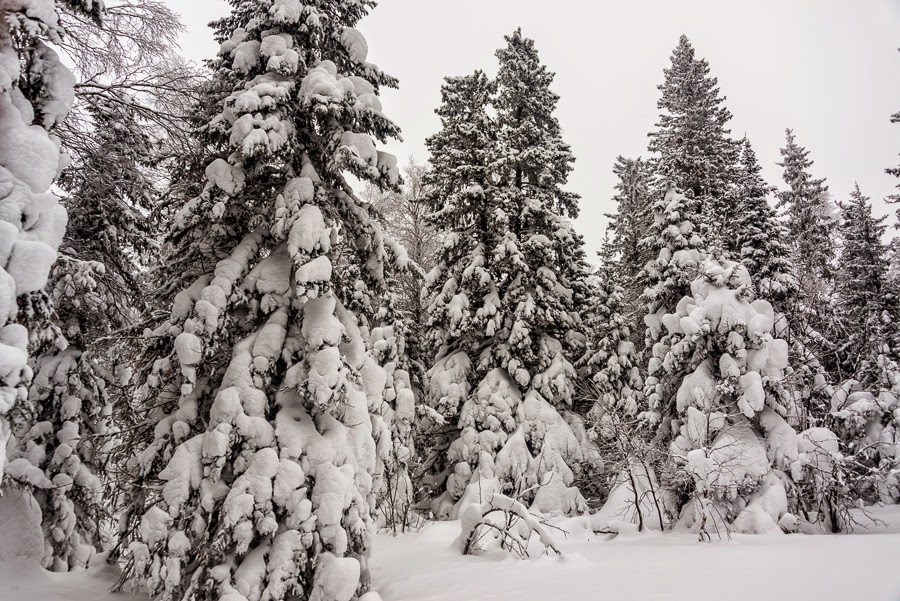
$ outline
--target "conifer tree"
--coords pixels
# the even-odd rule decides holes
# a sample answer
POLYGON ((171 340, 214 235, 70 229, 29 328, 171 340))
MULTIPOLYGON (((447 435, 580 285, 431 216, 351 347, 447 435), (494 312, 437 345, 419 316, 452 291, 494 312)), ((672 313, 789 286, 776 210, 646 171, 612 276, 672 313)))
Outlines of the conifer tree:
POLYGON ((728 240, 734 257, 739 259, 747 268, 760 294, 771 302, 780 311, 784 310, 784 303, 796 294, 797 283, 791 258, 787 231, 779 219, 775 210, 768 202, 768 195, 776 189, 767 184, 761 176, 761 169, 749 140, 745 137, 742 141, 737 184, 734 190, 735 197, 734 236, 728 240))
MULTIPOLYGON (((862 194, 857 183, 851 193, 849 202, 840 205, 841 221, 839 232, 841 250, 836 266, 836 300, 844 334, 840 350, 843 372, 867 385, 877 382, 879 373, 877 357, 885 352, 885 346, 890 346, 896 330, 897 300, 888 285, 886 250, 882 241, 885 231, 884 219, 873 216, 870 199, 862 194)), ((887 355, 896 360, 898 356, 896 350, 888 348, 887 355)))
POLYGON ((446 452, 448 479, 436 506, 439 514, 455 515, 467 502, 480 502, 490 487, 482 486, 485 478, 497 483, 495 491, 520 497, 544 510, 571 512, 585 507, 577 490, 570 489, 580 452, 573 433, 561 414, 572 402, 576 375, 569 340, 577 335, 582 322, 577 304, 587 298, 587 288, 581 282, 587 275, 581 239, 574 232, 567 218, 577 216, 577 196, 563 190, 573 159, 553 113, 559 98, 549 89, 554 76, 541 64, 533 42, 516 30, 497 54, 500 64, 495 93, 482 73, 465 80, 478 95, 474 115, 467 116, 458 91, 459 80, 447 82, 441 114, 444 129, 428 142, 434 158, 433 177, 437 219, 445 219, 449 229, 438 268, 431 275, 433 298, 430 314, 432 332, 441 349, 430 375, 429 405, 457 422, 459 433, 446 452), (494 120, 485 109, 489 101, 497 113, 494 120))
POLYGON ((831 236, 833 221, 829 204, 829 194, 825 179, 814 179, 810 172, 813 162, 809 157, 809 151, 796 143, 793 131, 786 129, 786 146, 780 150, 784 161, 777 164, 783 168, 783 178, 788 188, 777 192, 778 208, 783 209, 790 238, 793 244, 793 257, 801 290, 808 300, 816 294, 821 294, 821 287, 816 284, 830 280, 834 250, 831 236))
POLYGON ((207 271, 175 296, 170 313, 148 336, 140 377, 143 419, 129 442, 136 456, 127 466, 132 476, 121 544, 127 547, 129 574, 153 595, 172 600, 301 598, 322 601, 348 601, 366 591, 376 463, 388 459, 389 444, 376 447, 375 436, 390 429, 382 412, 387 376, 366 347, 364 317, 375 315, 383 304, 387 278, 403 258, 400 249, 386 241, 367 204, 354 197, 344 173, 391 188, 400 183, 395 157, 376 150, 374 141, 396 136, 399 130, 382 114, 377 90, 397 82, 366 61, 367 42, 354 27, 374 2, 252 3, 232 0, 232 14, 214 25, 220 49, 213 76, 233 91, 222 100, 213 94, 218 112, 203 130, 203 146, 209 150, 203 189, 173 216, 170 254, 180 258, 166 268, 172 280, 181 282, 180 274, 207 271))
POLYGON ((791 368, 794 372, 789 381, 794 390, 796 421, 803 427, 823 424, 831 403, 829 388, 829 373, 837 369, 835 358, 832 327, 837 321, 831 293, 832 285, 834 250, 832 231, 835 224, 831 211, 829 191, 824 179, 814 179, 809 170, 813 164, 806 149, 796 143, 793 132, 789 128, 786 132, 787 145, 781 150, 782 156, 783 178, 788 187, 776 193, 777 207, 782 208, 791 246, 791 256, 797 283, 797 293, 780 302, 779 310, 783 311, 785 319, 776 326, 791 345, 791 368))
POLYGON ((794 520, 785 516, 786 504, 775 501, 786 497, 783 472, 802 477, 797 435, 784 419, 788 409, 782 382, 787 364, 787 342, 773 337, 774 313, 771 305, 763 299, 752 300, 752 285, 745 266, 719 258, 705 258, 687 296, 678 303, 677 310, 662 317, 666 333, 661 343, 654 348, 655 373, 660 381, 658 388, 673 391, 672 398, 654 400, 671 420, 660 432, 671 442, 670 453, 683 472, 671 480, 690 497, 690 510, 681 511, 681 520, 700 534, 701 540, 733 530, 757 533, 775 531, 794 520))
POLYGON ((60 2, 47 2, 37 11, 28 3, 5 3, 0 10, 0 480, 4 472, 7 442, 11 432, 11 421, 18 425, 26 421, 30 411, 25 402, 33 370, 28 364, 29 345, 53 336, 45 327, 51 312, 47 295, 43 291, 65 231, 66 212, 50 189, 64 162, 58 146, 49 135, 63 122, 72 104, 74 78, 49 44, 61 44, 63 32, 59 24, 59 11, 63 9, 79 14, 85 20, 99 22, 102 4, 83 0, 68 0, 60 2))
MULTIPOLYGON (((582 238, 575 232, 568 220, 578 217, 578 195, 563 190, 574 161, 569 145, 563 141, 561 128, 554 114, 559 97, 549 89, 554 76, 540 62, 533 40, 524 37, 519 29, 505 39, 508 45, 495 53, 500 63, 497 80, 498 90, 495 106, 498 117, 498 158, 500 209, 509 224, 494 252, 501 268, 507 271, 502 301, 509 307, 515 306, 508 339, 515 366, 509 370, 520 386, 529 386, 529 379, 550 366, 540 337, 555 339, 564 345, 567 337, 580 326, 580 315, 586 299, 583 283, 588 275, 582 238), (560 290, 560 286, 573 292, 571 297, 560 290), (522 367, 529 373, 518 372, 522 367)), ((541 392, 559 407, 572 402, 569 383, 553 392, 541 392)))
POLYGON ((618 266, 616 270, 626 295, 626 302, 633 300, 641 291, 645 265, 652 257, 648 256, 647 248, 642 242, 643 238, 649 234, 653 223, 652 205, 653 193, 653 180, 651 163, 640 158, 630 159, 618 156, 612 172, 617 176, 616 193, 613 199, 616 203, 616 213, 606 216, 610 218, 609 230, 614 233, 610 243, 616 251, 618 266))
MULTIPOLYGON (((482 71, 476 71, 471 76, 447 77, 441 91, 443 104, 436 110, 443 128, 427 140, 432 166, 426 177, 429 188, 428 200, 432 210, 429 219, 437 229, 447 232, 438 253, 436 265, 427 276, 423 292, 428 298, 426 335, 436 362, 428 371, 427 405, 435 433, 428 463, 432 477, 431 485, 439 495, 447 489, 451 498, 459 498, 468 482, 464 474, 454 478, 455 462, 449 456, 449 448, 459 435, 461 410, 478 381, 473 365, 488 335, 496 330, 492 317, 496 313, 497 287, 491 268, 491 237, 495 227, 496 187, 490 169, 495 156, 496 126, 487 111, 496 86, 482 71)), ((502 416, 509 430, 513 428, 512 415, 502 416)))
POLYGON ((734 180, 739 148, 729 136, 728 124, 732 115, 724 105, 725 97, 720 96, 717 79, 711 76, 707 61, 696 57, 694 49, 687 37, 682 35, 671 57, 671 66, 664 70, 665 81, 658 87, 662 94, 657 106, 661 111, 656 131, 649 134, 651 139, 648 149, 657 154, 656 173, 666 188, 673 186, 697 202, 696 212, 700 220, 694 224, 711 243, 727 240, 730 223, 731 206, 729 201, 734 180))
POLYGON ((626 415, 636 416, 642 397, 642 383, 634 344, 631 340, 629 319, 625 313, 625 289, 616 283, 615 266, 606 261, 602 261, 595 275, 597 283, 593 306, 586 319, 587 349, 583 362, 587 376, 593 384, 591 391, 597 394, 592 412, 598 417, 607 411, 618 411, 626 415))
POLYGON ((900 402, 900 368, 898 364, 897 342, 898 300, 888 274, 887 248, 882 241, 885 231, 884 218, 875 218, 869 201, 855 184, 848 203, 839 203, 841 222, 839 230, 840 251, 835 270, 835 293, 838 322, 838 375, 843 380, 831 396, 830 420, 845 452, 856 455, 858 460, 848 465, 859 479, 858 490, 848 491, 856 498, 879 499, 884 502, 895 502, 900 496, 900 484, 896 471, 898 460, 896 450, 900 434, 900 402), (874 474, 875 494, 870 490, 874 474))
POLYGON ((64 201, 69 215, 67 233, 60 246, 60 257, 51 274, 48 290, 52 313, 46 328, 56 336, 34 346, 41 354, 33 361, 37 376, 29 392, 29 416, 16 431, 12 455, 17 470, 30 476, 23 482, 13 474, 13 481, 27 486, 40 510, 45 536, 44 567, 60 571, 85 567, 93 549, 100 549, 103 521, 112 518, 108 503, 104 502, 100 476, 106 471, 106 452, 115 442, 110 429, 111 408, 109 391, 128 384, 129 368, 109 343, 97 343, 117 329, 130 327, 143 310, 144 289, 138 279, 152 248, 152 233, 145 223, 155 189, 145 174, 151 159, 151 141, 124 101, 108 103, 104 95, 90 110, 93 127, 91 146, 79 155, 80 160, 65 170, 58 184, 70 194, 64 201))

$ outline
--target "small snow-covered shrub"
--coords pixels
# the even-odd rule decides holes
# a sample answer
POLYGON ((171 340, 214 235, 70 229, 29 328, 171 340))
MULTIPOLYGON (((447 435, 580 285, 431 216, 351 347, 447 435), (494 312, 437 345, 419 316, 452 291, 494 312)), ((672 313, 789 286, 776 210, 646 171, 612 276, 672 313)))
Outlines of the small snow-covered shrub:
POLYGON ((529 557, 528 545, 532 537, 536 535, 543 548, 543 552, 560 554, 545 524, 529 512, 523 504, 505 495, 493 494, 485 503, 473 503, 465 507, 461 515, 461 534, 453 544, 464 554, 477 554, 498 547, 521 558, 529 557))
POLYGON ((619 411, 602 411, 597 406, 590 416, 592 422, 590 433, 592 444, 603 461, 602 469, 598 474, 607 490, 601 509, 591 517, 594 532, 611 531, 611 525, 615 522, 633 523, 639 532, 646 530, 664 530, 674 521, 675 513, 674 501, 671 489, 661 484, 657 474, 671 472, 673 465, 664 448, 648 437, 646 425, 636 418, 624 415, 619 411))

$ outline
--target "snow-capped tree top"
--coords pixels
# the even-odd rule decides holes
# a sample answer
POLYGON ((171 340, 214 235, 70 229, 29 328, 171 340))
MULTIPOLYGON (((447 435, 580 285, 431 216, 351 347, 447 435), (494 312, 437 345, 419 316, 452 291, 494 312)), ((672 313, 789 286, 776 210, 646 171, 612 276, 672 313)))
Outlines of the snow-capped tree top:
POLYGON ((617 204, 616 213, 607 215, 610 220, 609 228, 614 234, 610 243, 614 253, 618 254, 619 272, 622 277, 628 279, 624 284, 634 286, 634 280, 639 278, 644 267, 648 260, 646 247, 641 242, 652 226, 653 173, 650 163, 639 158, 633 159, 618 156, 613 167, 613 172, 618 178, 613 199, 617 204))
POLYGON ((809 157, 809 151, 797 143, 793 130, 787 128, 785 132, 786 136, 786 145, 780 150, 783 160, 776 164, 784 169, 784 180, 791 189, 779 193, 779 207, 785 206, 801 198, 808 199, 808 202, 817 200, 829 190, 824 178, 814 179, 808 170, 814 163, 809 157))
MULTIPOLYGON (((729 137, 730 131, 727 127, 732 115, 724 105, 725 97, 720 95, 717 78, 711 76, 707 60, 696 58, 694 49, 686 36, 682 35, 671 57, 671 65, 664 70, 664 82, 657 88, 663 93, 657 105, 661 112, 656 131, 649 134, 650 138, 649 151, 660 153, 656 172, 669 185, 673 185, 696 198, 710 197, 722 200, 731 179, 730 171, 735 162, 737 149, 729 137)), ((711 211, 712 207, 702 207, 702 212, 711 211)))
POLYGON ((861 306, 865 306, 869 302, 876 302, 883 293, 885 284, 884 278, 888 267, 883 239, 886 230, 885 217, 874 217, 870 198, 863 195, 857 182, 855 183, 848 203, 839 203, 842 219, 840 234, 842 244, 838 268, 843 272, 840 282, 841 294, 849 301, 852 295, 861 306))
POLYGON ((578 194, 562 190, 573 168, 574 158, 569 145, 562 140, 562 130, 554 114, 559 98, 550 88, 554 75, 541 63, 533 40, 523 36, 520 28, 505 38, 507 46, 495 52, 500 64, 497 79, 497 96, 495 104, 498 115, 499 163, 502 167, 501 178, 510 185, 536 200, 547 203, 547 209, 574 218, 578 215, 578 194))
POLYGON ((813 162, 809 157, 809 151, 796 143, 793 131, 786 129, 786 146, 780 150, 784 160, 777 164, 783 168, 783 178, 788 187, 775 193, 778 200, 777 207, 782 208, 786 217, 787 227, 794 243, 795 261, 800 269, 815 279, 821 279, 828 276, 834 254, 834 249, 830 239, 835 222, 828 188, 824 178, 815 179, 810 172, 813 162))
POLYGON ((496 85, 480 70, 468 76, 447 78, 441 89, 442 105, 435 111, 441 119, 442 129, 426 141, 430 153, 432 169, 426 173, 425 180, 429 188, 428 196, 433 212, 430 219, 439 229, 463 229, 474 226, 484 228, 484 224, 478 224, 466 200, 470 195, 480 195, 487 200, 487 194, 496 181, 490 169, 496 154, 495 126, 487 111, 496 90, 496 85))
POLYGON ((775 186, 770 185, 762 177, 762 168, 759 164, 755 153, 749 139, 745 135, 740 144, 740 156, 739 163, 741 168, 739 178, 739 184, 743 189, 743 194, 749 197, 765 198, 775 190, 775 186))
POLYGON ((778 218, 775 209, 769 204, 768 195, 776 189, 766 183, 761 174, 761 168, 749 140, 745 136, 741 143, 741 153, 736 184, 733 190, 733 202, 735 217, 728 225, 725 241, 732 256, 740 259, 748 269, 757 287, 769 300, 778 305, 796 292, 797 284, 793 264, 790 259, 790 242, 786 228, 778 218))

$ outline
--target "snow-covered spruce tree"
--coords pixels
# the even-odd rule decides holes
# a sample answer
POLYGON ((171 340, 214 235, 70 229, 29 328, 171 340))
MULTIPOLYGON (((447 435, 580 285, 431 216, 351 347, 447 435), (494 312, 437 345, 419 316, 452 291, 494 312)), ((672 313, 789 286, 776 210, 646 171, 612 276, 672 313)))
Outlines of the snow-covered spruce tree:
POLYGON ((717 79, 711 76, 707 60, 696 58, 694 49, 687 37, 682 35, 671 57, 671 66, 664 70, 664 82, 658 87, 662 94, 657 106, 661 111, 656 131, 649 133, 651 139, 648 149, 658 155, 655 162, 656 174, 666 187, 672 186, 697 201, 696 212, 701 219, 694 224, 710 244, 728 241, 732 233, 730 192, 735 180, 735 167, 737 163, 739 148, 729 136, 728 124, 732 115, 723 104, 726 97, 720 96, 717 79))
POLYGON ((832 235, 836 225, 825 180, 812 178, 809 169, 813 164, 806 149, 796 144, 793 133, 789 128, 786 132, 787 144, 781 151, 783 158, 783 177, 788 189, 776 192, 777 206, 783 210, 791 247, 791 258, 797 283, 796 293, 784 299, 777 299, 779 311, 783 312, 785 319, 777 321, 776 328, 791 344, 791 367, 794 373, 789 379, 789 385, 794 391, 795 419, 804 428, 823 424, 830 402, 828 398, 828 374, 838 368, 831 335, 833 324, 837 323, 831 294, 832 290, 833 263, 835 252, 832 235))
MULTIPOLYGON (((562 140, 562 130, 554 114, 559 97, 549 89, 554 76, 542 65, 533 41, 522 36, 521 29, 506 37, 507 47, 496 52, 500 65, 497 81, 498 91, 495 106, 498 117, 498 170, 501 213, 507 216, 509 231, 503 233, 493 255, 506 275, 501 287, 504 302, 512 311, 513 323, 509 325, 509 351, 513 360, 506 368, 521 387, 531 386, 560 410, 571 404, 572 382, 564 383, 551 373, 558 370, 550 365, 563 358, 548 344, 550 339, 558 340, 566 353, 565 362, 574 361, 582 347, 573 341, 581 336, 582 314, 593 296, 587 281, 590 272, 582 238, 574 230, 570 221, 578 216, 578 195, 564 190, 574 160, 569 145, 562 140), (524 366, 534 381, 527 384, 528 376, 517 371, 524 366)), ((562 373, 572 373, 566 366, 562 373)))
POLYGON ((58 141, 48 133, 61 124, 72 104, 74 78, 47 43, 60 43, 62 34, 57 4, 79 12, 85 18, 99 20, 102 4, 88 0, 69 0, 65 2, 30 2, 4 3, 0 8, 0 479, 3 475, 7 441, 11 433, 10 418, 15 419, 16 406, 27 415, 25 400, 32 370, 28 365, 28 340, 39 334, 37 324, 49 317, 49 307, 43 290, 65 230, 66 213, 49 189, 65 163, 61 158, 58 141), (23 306, 21 313, 17 309, 17 299, 23 306))
MULTIPOLYGON (((475 389, 479 378, 473 364, 489 336, 497 327, 493 319, 498 301, 496 284, 493 279, 491 248, 492 232, 496 230, 496 187, 490 169, 495 156, 496 126, 487 111, 496 86, 482 71, 477 71, 470 76, 447 77, 442 88, 442 105, 436 110, 443 128, 427 140, 432 166, 425 179, 429 186, 428 200, 432 210, 429 219, 437 229, 447 232, 438 253, 436 265, 427 276, 423 293, 428 299, 426 336, 436 360, 427 375, 426 408, 433 440, 426 463, 430 473, 429 484, 435 495, 457 500, 468 483, 468 472, 463 466, 454 474, 456 462, 449 457, 449 446, 459 437, 461 409, 475 389)), ((501 416, 504 428, 514 429, 512 414, 501 416)))
POLYGON ((897 300, 888 285, 886 249, 882 241, 885 231, 884 218, 875 218, 869 198, 864 196, 856 185, 851 193, 849 203, 840 204, 841 220, 839 235, 841 250, 835 268, 835 297, 843 333, 839 352, 841 359, 842 372, 866 385, 877 382, 880 378, 877 356, 884 354, 894 360, 900 359, 900 353, 890 347, 898 327, 897 300))
POLYGON ((841 250, 835 269, 835 296, 840 325, 840 369, 844 379, 831 398, 830 425, 840 440, 840 450, 856 459, 845 461, 847 469, 852 470, 859 479, 850 495, 888 502, 900 501, 900 484, 896 471, 900 461, 897 450, 900 439, 900 371, 896 347, 898 312, 897 298, 889 282, 886 248, 882 241, 885 231, 884 218, 875 218, 870 201, 856 185, 847 204, 840 203, 841 219, 839 238, 841 250))
POLYGON ((625 460, 623 450, 632 447, 640 433, 636 427, 632 428, 643 400, 642 382, 636 346, 631 338, 631 320, 625 300, 625 290, 618 282, 618 264, 608 233, 599 254, 600 265, 590 279, 593 292, 592 302, 585 313, 585 350, 576 365, 579 376, 574 411, 583 417, 584 431, 576 430, 584 449, 585 463, 578 485, 588 500, 607 496, 608 476, 614 477, 623 467, 619 459, 625 460))
POLYGON ((690 499, 680 518, 704 538, 734 530, 746 532, 769 532, 794 521, 787 513, 784 471, 796 479, 802 477, 797 435, 782 417, 786 414, 785 393, 781 385, 788 358, 786 341, 773 337, 774 311, 766 300, 752 300, 752 285, 746 269, 740 264, 717 258, 704 259, 688 296, 681 299, 676 310, 663 316, 662 324, 668 332, 656 349, 654 360, 661 361, 658 378, 663 389, 675 391, 668 408, 673 419, 668 432, 673 459, 682 467, 681 491, 690 499))
POLYGON ((108 500, 104 499, 99 476, 105 465, 104 447, 111 447, 109 390, 127 383, 128 367, 111 345, 98 340, 119 328, 129 327, 142 312, 143 287, 138 282, 142 258, 147 259, 152 246, 145 217, 155 190, 145 174, 152 152, 150 140, 124 101, 107 104, 101 96, 91 110, 93 130, 89 147, 83 147, 76 162, 64 171, 58 185, 69 194, 64 201, 69 217, 67 232, 59 250, 61 255, 51 274, 49 287, 53 330, 58 332, 58 339, 34 345, 41 353, 34 361, 36 377, 29 391, 29 414, 14 434, 9 475, 13 482, 29 492, 40 509, 45 539, 43 566, 59 571, 85 566, 93 548, 100 548, 102 520, 111 518, 108 500))
MULTIPOLYGON (((366 590, 369 580, 367 561, 374 503, 372 488, 376 462, 375 433, 387 429, 380 414, 386 375, 367 350, 355 310, 375 312, 382 305, 390 263, 403 259, 388 246, 367 204, 354 197, 343 173, 390 187, 400 183, 395 158, 375 150, 375 141, 399 134, 382 113, 377 89, 396 82, 366 61, 367 43, 354 27, 374 2, 234 2, 231 15, 214 24, 221 47, 213 75, 234 88, 203 132, 209 147, 223 152, 206 166, 207 182, 201 194, 185 203, 172 224, 186 261, 209 265, 209 271, 175 297, 170 316, 150 333, 141 392, 147 423, 136 442, 138 454, 129 466, 136 479, 124 531, 129 575, 161 599, 183 600, 303 598, 318 601, 348 601, 366 590)), ((176 278, 184 263, 168 267, 176 278)))
POLYGON ((630 324, 625 312, 625 293, 623 287, 616 283, 614 267, 604 262, 595 274, 597 283, 593 307, 588 311, 585 326, 587 352, 580 363, 584 365, 585 374, 591 381, 593 385, 589 387, 595 402, 591 410, 594 420, 599 419, 606 411, 617 411, 629 416, 635 416, 643 399, 642 382, 634 344, 631 340, 630 324))
POLYGON ((832 239, 832 232, 836 224, 832 214, 828 189, 824 179, 814 179, 809 171, 814 162, 809 158, 809 151, 797 144, 792 130, 786 129, 786 146, 780 150, 784 161, 777 164, 783 168, 783 178, 788 187, 776 193, 778 208, 783 209, 793 250, 793 258, 801 291, 807 301, 814 301, 825 295, 824 284, 830 281, 835 251, 832 239))
POLYGON ((441 113, 444 129, 431 140, 436 217, 449 229, 438 266, 431 275, 430 329, 439 349, 436 363, 430 372, 429 403, 442 420, 460 431, 446 450, 446 482, 435 504, 436 514, 455 516, 468 502, 481 503, 491 492, 503 492, 531 503, 537 510, 571 512, 584 508, 579 492, 570 487, 581 452, 574 433, 561 414, 572 402, 575 379, 571 341, 582 324, 577 304, 587 298, 586 267, 581 241, 565 217, 577 215, 577 196, 562 190, 573 160, 553 114, 558 98, 549 88, 553 77, 541 64, 533 43, 518 31, 506 38, 507 46, 496 53, 500 61, 496 96, 482 73, 468 79, 471 96, 479 97, 475 116, 459 101, 465 97, 448 84, 441 113), (484 109, 489 100, 497 112, 496 121, 484 109))
POLYGON ((740 260, 747 268, 759 294, 771 302, 777 311, 783 311, 784 305, 797 293, 797 283, 791 256, 787 230, 768 201, 768 197, 775 189, 764 181, 761 175, 761 169, 749 140, 743 137, 735 191, 734 238, 728 242, 735 250, 735 258, 740 260))
POLYGON ((624 289, 626 302, 632 302, 643 290, 642 284, 645 264, 652 259, 641 240, 651 232, 653 224, 653 176, 651 163, 640 158, 631 159, 618 156, 612 172, 617 176, 616 193, 612 200, 616 202, 616 213, 608 215, 610 221, 609 230, 613 232, 611 243, 617 254, 617 267, 616 272, 624 289))

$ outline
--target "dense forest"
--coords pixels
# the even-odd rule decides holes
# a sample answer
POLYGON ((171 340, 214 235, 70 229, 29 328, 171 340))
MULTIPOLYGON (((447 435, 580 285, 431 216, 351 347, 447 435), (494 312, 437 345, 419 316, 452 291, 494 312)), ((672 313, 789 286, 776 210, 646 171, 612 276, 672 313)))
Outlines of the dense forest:
POLYGON ((703 542, 744 534, 851 532, 871 519, 870 509, 900 502, 900 243, 891 238, 896 222, 876 216, 862 180, 851 190, 831 190, 810 149, 788 128, 781 152, 782 181, 766 182, 750 139, 732 135, 730 112, 711 68, 685 36, 677 40, 658 92, 659 115, 642 156, 617 158, 615 205, 602 250, 591 257, 574 225, 582 199, 566 187, 576 159, 555 114, 559 100, 537 42, 516 28, 478 72, 445 77, 427 162, 402 164, 378 147, 400 135, 378 96, 398 81, 367 60, 368 44, 356 26, 376 4, 371 0, 231 0, 232 14, 211 24, 221 50, 201 67, 184 61, 178 50, 179 16, 156 0, 0 0, 0 472, 6 513, 37 508, 42 533, 40 565, 55 572, 83 570, 98 552, 122 570, 117 586, 169 601, 374 600, 369 563, 375 531, 412 532, 433 521, 460 520, 455 547, 462 554, 559 552, 553 518, 587 515, 594 533, 687 531, 703 542))

